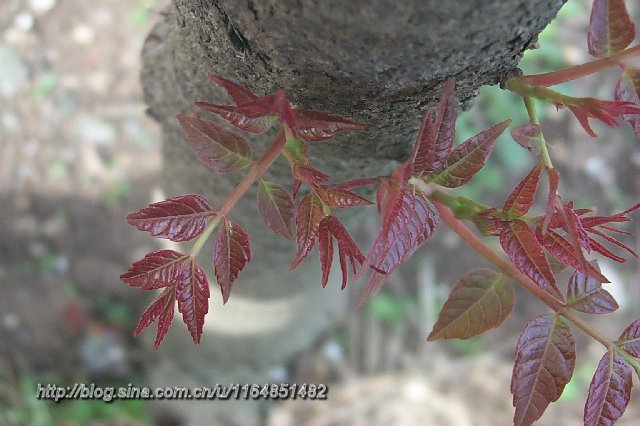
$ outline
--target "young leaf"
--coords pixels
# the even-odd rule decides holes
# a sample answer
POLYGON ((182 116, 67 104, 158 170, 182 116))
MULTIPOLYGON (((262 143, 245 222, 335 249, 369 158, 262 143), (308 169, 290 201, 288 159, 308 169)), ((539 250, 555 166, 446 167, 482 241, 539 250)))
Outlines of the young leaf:
MULTIPOLYGON (((320 228, 326 228, 338 243, 339 258, 342 275, 342 282, 341 289, 346 288, 348 273, 346 260, 348 258, 354 274, 356 271, 356 262, 362 265, 365 259, 364 255, 361 252, 344 227, 334 215, 324 217, 320 224, 320 228)), ((323 232, 321 229, 319 238, 320 244, 321 263, 322 263, 323 251, 326 253, 326 258, 330 261, 332 257, 332 249, 331 251, 323 250, 323 245, 322 240, 323 236, 323 232)), ((327 282, 323 277, 323 283, 327 282)))
POLYGON ((211 81, 225 89, 227 93, 232 99, 236 105, 238 105, 253 101, 259 98, 254 94, 245 88, 241 86, 236 83, 217 75, 210 75, 209 78, 211 81))
POLYGON ((293 240, 293 221, 294 203, 291 194, 283 187, 277 184, 265 181, 260 179, 257 195, 258 207, 260 214, 264 221, 274 232, 283 236, 288 239, 293 240))
POLYGON ((152 323, 158 320, 157 331, 153 349, 157 349, 168 331, 174 316, 174 310, 176 298, 175 293, 175 286, 172 285, 164 289, 158 298, 144 311, 134 332, 134 336, 138 336, 142 331, 152 323))
POLYGON ((554 207, 556 200, 558 196, 557 192, 559 184, 559 174, 555 168, 545 167, 547 174, 549 182, 549 188, 548 193, 547 204, 544 217, 542 229, 542 234, 545 234, 547 232, 548 226, 554 212, 554 207))
POLYGON ((501 246, 516 267, 533 281, 541 288, 560 300, 564 299, 556 284, 555 278, 551 270, 543 251, 534 234, 526 223, 519 220, 513 220, 506 225, 502 230, 499 237, 501 246))
POLYGON ((315 188, 321 185, 326 183, 329 179, 328 175, 320 171, 309 165, 305 164, 295 163, 292 168, 293 178, 307 183, 315 188))
POLYGON ((628 326, 623 332, 620 336, 617 342, 618 346, 634 357, 640 358, 640 319, 637 319, 628 326))
POLYGON ((454 285, 440 313, 437 321, 427 339, 429 341, 454 338, 465 339, 480 335, 486 331, 499 326, 511 313, 514 302, 514 291, 512 286, 507 280, 506 275, 487 269, 475 269, 463 275, 454 285))
POLYGON ((613 425, 623 414, 630 400, 632 384, 632 374, 631 367, 621 356, 607 352, 600 361, 590 384, 584 410, 584 426, 613 425))
POLYGON ((127 272, 121 275, 120 279, 124 282, 133 287, 138 287, 146 290, 150 290, 175 285, 180 279, 189 264, 189 256, 172 250, 161 250, 149 253, 142 259, 133 263, 129 268, 127 272))
POLYGON ((527 213, 535 201, 535 196, 542 168, 542 164, 538 163, 533 168, 516 186, 507 199, 502 210, 512 217, 519 217, 527 213))
POLYGON ((513 395, 513 404, 516 409, 514 419, 514 426, 530 425, 540 418, 550 403, 555 401, 560 397, 565 386, 572 376, 575 364, 575 339, 566 321, 561 317, 539 316, 529 321, 518 341, 516 348, 516 355, 511 384, 511 391, 513 395))
POLYGON ((456 109, 455 111, 456 101, 454 92, 455 86, 455 81, 452 77, 445 81, 442 95, 436 113, 435 122, 432 122, 432 114, 431 109, 427 111, 421 125, 412 156, 413 172, 414 175, 419 175, 423 173, 432 173, 441 169, 450 155, 455 135, 456 109))
POLYGON ((365 125, 352 121, 338 115, 320 111, 301 109, 294 109, 295 118, 298 136, 308 141, 322 141, 332 138, 338 131, 360 131, 366 129, 365 125))
POLYGON ((568 306, 579 311, 592 314, 600 314, 609 313, 617 310, 619 306, 610 293, 603 288, 600 282, 582 272, 576 271, 569 278, 567 300, 568 306))
POLYGON ((198 159, 214 171, 221 172, 232 172, 240 170, 250 164, 251 160, 251 150, 246 140, 242 136, 224 129, 212 121, 200 119, 179 114, 177 117, 181 126, 184 131, 186 141, 194 151, 198 159))
MULTIPOLYGON (((624 70, 619 81, 616 85, 614 99, 618 101, 630 102, 636 105, 640 105, 640 70, 636 69, 628 68, 624 70)), ((638 138, 640 138, 640 114, 628 114, 622 116, 631 126, 638 138)))
POLYGON ((199 344, 202 333, 204 318, 208 310, 208 300, 210 295, 209 284, 203 270, 196 264, 194 260, 191 260, 181 276, 179 281, 176 286, 176 297, 178 304, 178 309, 182 314, 184 322, 192 337, 195 344, 199 344))
POLYGON ((314 246, 318 233, 319 224, 323 217, 323 209, 321 199, 312 191, 301 200, 296 213, 297 254, 294 260, 290 266, 290 270, 295 269, 308 255, 314 246))
POLYGON ((610 127, 616 128, 620 126, 614 118, 619 116, 623 117, 632 114, 640 114, 640 106, 624 101, 606 101, 589 97, 585 98, 574 98, 565 104, 561 103, 557 103, 557 107, 567 106, 577 119, 585 131, 592 137, 597 137, 590 125, 588 119, 593 118, 598 120, 610 127))
POLYGON ((195 104, 200 107, 219 116, 221 118, 227 121, 235 127, 246 132, 259 134, 266 131, 275 123, 277 116, 273 113, 265 115, 258 115, 254 116, 250 111, 240 106, 215 104, 206 102, 196 102, 195 104))
POLYGON ((160 202, 154 203, 149 206, 127 216, 127 222, 141 231, 149 232, 153 236, 159 238, 166 238, 178 242, 191 240, 203 232, 216 213, 204 197, 197 195, 184 195, 170 198, 160 202))
POLYGON ((476 173, 484 167, 486 160, 491 152, 494 144, 497 139, 509 125, 512 120, 507 120, 487 129, 470 138, 461 144, 455 147, 448 158, 443 169, 430 179, 432 182, 448 188, 455 188, 463 185, 469 182, 476 173))
POLYGON ((510 132, 512 137, 518 144, 532 153, 538 155, 540 154, 541 136, 541 130, 539 125, 530 123, 526 123, 511 129, 510 132))
POLYGON ((215 274, 222 293, 223 303, 228 301, 232 287, 239 273, 251 259, 251 253, 248 236, 245 232, 239 225, 224 218, 218 231, 215 240, 214 257, 215 274))
POLYGON ((328 218, 333 216, 327 216, 321 220, 318 229, 318 244, 322 275, 322 288, 326 287, 333 260, 333 241, 330 229, 327 225, 328 218))
POLYGON ((321 186, 316 189, 317 194, 329 207, 338 208, 344 208, 358 206, 369 205, 373 204, 372 202, 351 191, 335 188, 330 188, 326 186, 321 186))
POLYGON ((624 0, 594 0, 592 6, 588 36, 587 40, 589 52, 593 57, 607 57, 624 49, 635 39, 635 26, 628 13, 624 0))

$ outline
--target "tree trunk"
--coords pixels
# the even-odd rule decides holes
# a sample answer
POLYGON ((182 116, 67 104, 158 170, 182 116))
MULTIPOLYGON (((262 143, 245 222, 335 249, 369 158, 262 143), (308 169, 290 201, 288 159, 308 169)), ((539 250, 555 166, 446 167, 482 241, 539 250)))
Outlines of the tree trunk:
MULTIPOLYGON (((224 94, 206 79, 212 72, 236 81, 262 96, 284 87, 290 100, 301 107, 334 112, 368 125, 368 131, 342 135, 328 142, 312 144, 310 151, 315 165, 338 182, 351 178, 380 175, 407 157, 425 108, 435 103, 445 77, 456 77, 458 101, 463 104, 472 98, 481 85, 496 84, 517 72, 517 61, 566 0, 420 0, 353 0, 349 1, 275 0, 254 1, 210 0, 175 0, 162 23, 152 31, 144 47, 142 80, 149 111, 164 126, 165 190, 170 195, 197 193, 204 195, 215 205, 220 204, 242 176, 214 174, 196 160, 183 139, 175 114, 192 112, 196 99, 224 103, 224 94)), ((196 385, 242 381, 252 383, 268 377, 255 375, 283 363, 312 343, 315 338, 339 319, 347 297, 334 290, 321 288, 315 258, 293 273, 286 271, 294 253, 290 243, 268 231, 256 212, 255 193, 248 195, 230 215, 245 226, 251 238, 254 260, 240 275, 227 306, 212 298, 201 346, 193 349, 187 331, 174 327, 159 353, 175 350, 182 363, 179 369, 166 359, 163 368, 181 374, 171 385, 186 385, 184 374, 191 372, 196 385)), ((288 165, 281 162, 270 173, 269 178, 290 185, 288 165)))

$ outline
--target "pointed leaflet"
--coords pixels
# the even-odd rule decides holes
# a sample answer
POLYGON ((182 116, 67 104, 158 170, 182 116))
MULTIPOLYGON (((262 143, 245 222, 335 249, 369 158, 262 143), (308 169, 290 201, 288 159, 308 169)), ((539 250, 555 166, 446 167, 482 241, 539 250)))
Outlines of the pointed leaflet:
POLYGON ((330 215, 323 218, 319 226, 319 246, 323 277, 322 284, 326 286, 333 256, 333 250, 332 235, 338 243, 339 258, 342 275, 342 282, 341 289, 346 288, 348 273, 347 262, 347 257, 355 274, 357 261, 360 265, 364 262, 365 258, 340 221, 334 215, 330 215))
POLYGON ((597 137, 589 123, 589 118, 593 118, 598 120, 610 127, 616 128, 620 126, 615 117, 633 114, 640 114, 640 106, 624 101, 605 101, 589 97, 583 98, 578 98, 564 97, 569 101, 565 103, 559 102, 555 104, 559 107, 567 106, 577 119, 585 131, 592 137, 597 137))
POLYGON ((535 196, 542 168, 542 164, 538 163, 533 168, 517 185, 508 197, 503 207, 503 211, 512 217, 519 217, 527 213, 535 201, 535 196))
POLYGON ((317 194, 329 207, 340 208, 344 208, 358 206, 369 205, 373 204, 372 202, 351 191, 336 188, 332 188, 325 186, 321 186, 316 189, 317 194))
POLYGON ((307 164, 295 163, 292 168, 292 174, 294 178, 307 183, 314 188, 325 183, 329 181, 329 176, 322 172, 307 164))
POLYGON ((626 48, 635 39, 635 26, 629 15, 625 4, 625 0, 594 0, 592 6, 588 36, 588 45, 589 53, 595 57, 607 57, 626 48))
POLYGON ((168 331, 174 316, 174 310, 176 298, 175 295, 175 286, 171 286, 164 289, 158 298, 144 311, 134 332, 134 336, 138 336, 142 331, 152 323, 158 320, 157 331, 153 349, 157 349, 168 331))
POLYGON ((570 277, 568 285, 567 301, 570 308, 583 312, 593 314, 600 314, 609 313, 617 310, 619 306, 610 293, 603 288, 600 282, 582 272, 576 271, 570 277))
POLYGON ((541 130, 539 125, 531 123, 526 123, 511 129, 510 132, 512 137, 520 146, 537 155, 540 155, 541 137, 541 130))
POLYGON ((632 371, 630 366, 620 355, 614 354, 612 358, 611 352, 607 352, 600 361, 590 384, 584 410, 584 426, 612 425, 622 416, 630 400, 632 384, 632 371))
MULTIPOLYGON (((623 72, 619 81, 616 86, 614 97, 616 101, 620 101, 631 102, 636 105, 640 105, 640 70, 636 69, 628 68, 623 72)), ((627 114, 622 117, 630 124, 638 138, 640 138, 640 114, 627 114)))
POLYGON ((366 129, 365 125, 352 121, 338 115, 320 111, 301 109, 294 109, 295 121, 299 137, 309 141, 321 141, 332 138, 338 131, 360 131, 366 129))
POLYGON ((186 140, 195 153, 198 159, 214 171, 221 172, 231 172, 239 170, 250 164, 251 160, 251 150, 246 140, 242 136, 227 130, 212 121, 200 119, 183 115, 178 115, 177 117, 184 131, 186 140))
POLYGON ((516 348, 516 355, 511 384, 511 391, 513 395, 513 404, 516 409, 514 419, 514 426, 530 425, 540 418, 550 403, 557 400, 561 395, 564 388, 571 378, 575 364, 575 339, 566 321, 561 316, 539 316, 529 321, 518 341, 516 348))
POLYGON ((563 300, 562 295, 556 284, 555 278, 541 247, 534 234, 526 223, 520 220, 513 220, 504 226, 499 237, 501 246, 512 262, 519 270, 537 284, 541 288, 560 300, 563 300))
POLYGON ((295 269, 303 259, 307 257, 314 245, 317 237, 319 224, 323 217, 323 211, 322 202, 313 191, 301 200, 296 212, 296 233, 297 251, 295 259, 290 266, 290 270, 295 269))
POLYGON ((293 218, 294 206, 293 199, 290 193, 283 187, 274 183, 260 180, 257 195, 258 207, 260 214, 264 221, 274 232, 283 236, 288 239, 293 240, 293 218))
POLYGON ((327 219, 332 216, 327 216, 321 220, 318 229, 318 239, 319 253, 322 275, 322 288, 326 287, 333 260, 333 241, 330 229, 327 225, 327 219))
POLYGON ((456 113, 455 108, 456 104, 456 100, 454 92, 455 86, 455 79, 449 78, 445 82, 439 104, 436 113, 435 122, 432 122, 432 114, 431 109, 427 111, 420 128, 412 157, 413 171, 413 175, 419 175, 423 173, 432 173, 442 168, 451 151, 455 135, 455 129, 456 113))
POLYGON ((176 297, 178 304, 178 309, 182 314, 183 320, 193 339, 194 343, 199 344, 202 333, 204 318, 208 310, 208 300, 210 295, 209 284, 203 270, 192 259, 188 266, 183 272, 176 286, 176 297))
POLYGON ((429 341, 454 338, 465 339, 477 336, 490 329, 498 327, 511 313, 514 302, 514 291, 512 286, 507 280, 506 275, 487 269, 477 269, 466 273, 455 283, 440 313, 437 321, 427 339, 429 341))
POLYGON ((559 174, 555 168, 545 167, 547 175, 549 182, 549 189, 548 193, 547 204, 544 217, 542 229, 542 234, 546 234, 548 226, 554 212, 554 207, 555 201, 558 196, 557 192, 559 185, 559 174))
POLYGON ((236 105, 238 105, 249 102, 254 101, 259 98, 257 96, 245 88, 235 83, 220 76, 216 75, 210 75, 209 78, 211 81, 225 89, 227 93, 232 99, 236 105))
POLYGON ((127 216, 127 222, 141 231, 149 232, 153 236, 159 238, 166 238, 178 242, 191 240, 201 234, 216 213, 205 198, 198 195, 184 195, 170 198, 160 202, 154 203, 149 206, 127 216))
POLYGON ((251 253, 248 236, 245 232, 239 225, 225 218, 224 219, 216 235, 214 251, 214 259, 215 274, 222 293, 223 303, 227 302, 231 292, 232 286, 239 273, 251 259, 251 253))
POLYGON ((637 319, 628 326, 623 332, 616 343, 620 347, 633 356, 640 359, 640 319, 637 319))
POLYGON ((455 188, 463 185, 469 182, 472 178, 485 164, 487 158, 491 152, 496 139, 500 136, 509 125, 512 120, 507 120, 487 129, 470 138, 463 143, 455 147, 448 158, 443 169, 430 179, 432 182, 448 188, 455 188))
POLYGON ((127 272, 121 275, 120 279, 124 282, 133 287, 138 287, 146 290, 150 290, 170 286, 176 284, 181 278, 184 272, 189 267, 189 256, 172 250, 161 250, 149 253, 142 259, 133 263, 129 268, 127 272))

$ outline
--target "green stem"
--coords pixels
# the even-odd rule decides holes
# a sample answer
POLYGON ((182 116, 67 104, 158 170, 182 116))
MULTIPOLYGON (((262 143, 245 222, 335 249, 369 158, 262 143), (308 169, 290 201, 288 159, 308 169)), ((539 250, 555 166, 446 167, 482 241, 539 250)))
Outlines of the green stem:
MULTIPOLYGON (((537 113, 535 102, 533 98, 529 96, 525 96, 523 99, 531 123, 540 126, 540 122, 537 113)), ((541 153, 543 164, 549 169, 554 168, 547 148, 546 141, 543 134, 540 128, 539 139, 539 146, 541 153)))
POLYGON ((579 317, 562 302, 551 295, 539 287, 529 278, 518 270, 515 265, 490 247, 462 222, 455 218, 452 212, 445 206, 436 202, 435 204, 441 218, 462 240, 479 254, 487 260, 512 278, 520 285, 526 289, 552 309, 558 314, 564 317, 590 336, 601 343, 609 350, 615 347, 614 343, 600 332, 599 330, 595 329, 579 317))
POLYGON ((518 80, 530 85, 552 86, 562 83, 600 72, 612 67, 618 66, 624 61, 634 57, 640 55, 640 45, 619 52, 608 57, 595 60, 582 64, 565 68, 560 70, 541 74, 513 77, 507 81, 518 80))
POLYGON ((203 232, 195 242, 190 252, 190 256, 194 258, 197 256, 208 238, 220 222, 222 217, 226 217, 231 210, 252 185, 255 181, 259 179, 280 155, 286 143, 286 131, 282 128, 276 136, 274 140, 257 162, 252 165, 249 171, 238 185, 221 206, 213 220, 209 223, 203 232))

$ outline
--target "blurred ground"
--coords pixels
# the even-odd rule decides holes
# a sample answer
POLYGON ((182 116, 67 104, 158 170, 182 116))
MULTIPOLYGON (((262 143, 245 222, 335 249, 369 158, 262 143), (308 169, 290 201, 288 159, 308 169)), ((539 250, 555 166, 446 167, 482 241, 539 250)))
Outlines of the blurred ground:
MULTIPOLYGON (((148 373, 143 362, 153 355, 149 344, 130 335, 148 299, 123 285, 118 278, 130 263, 155 247, 153 241, 127 227, 123 217, 151 200, 161 165, 158 126, 145 116, 139 81, 139 53, 146 33, 159 17, 160 0, 2 0, 0 14, 0 424, 146 424, 161 419, 152 406, 139 400, 113 403, 76 401, 59 404, 35 399, 36 383, 67 384, 77 382, 144 386, 148 373)), ((517 310, 503 327, 466 342, 428 343, 424 340, 453 281, 465 270, 484 264, 442 230, 435 241, 394 277, 387 287, 316 348, 295 362, 285 374, 290 382, 331 382, 328 402, 292 401, 270 408, 271 424, 510 425, 512 412, 509 388, 514 344, 527 319, 545 309, 519 291, 517 310)), ((562 194, 570 194, 582 208, 598 205, 602 212, 619 211, 638 201, 640 190, 640 156, 637 141, 629 131, 610 131, 596 124, 599 141, 590 140, 567 113, 545 112, 545 132, 554 148, 552 154, 563 178, 562 194)), ((571 0, 556 23, 541 38, 542 49, 528 56, 523 66, 529 73, 587 60, 585 44, 588 2, 571 0)), ((528 153, 507 138, 499 142, 492 168, 483 171, 467 191, 498 206, 533 160, 528 153)), ((603 349, 576 332, 580 351, 575 376, 559 403, 552 405, 539 425, 581 425, 582 408, 589 382, 603 349)), ((509 116, 518 124, 525 122, 524 109, 509 96, 489 87, 458 124, 459 140, 509 116)), ((601 328, 613 337, 640 311, 640 272, 635 262, 623 266, 603 264, 616 279, 611 286, 623 309, 601 322, 601 328)), ((575 95, 609 97, 616 78, 610 74, 561 88, 575 95)), ((637 391, 621 425, 640 425, 639 395, 637 391)))

